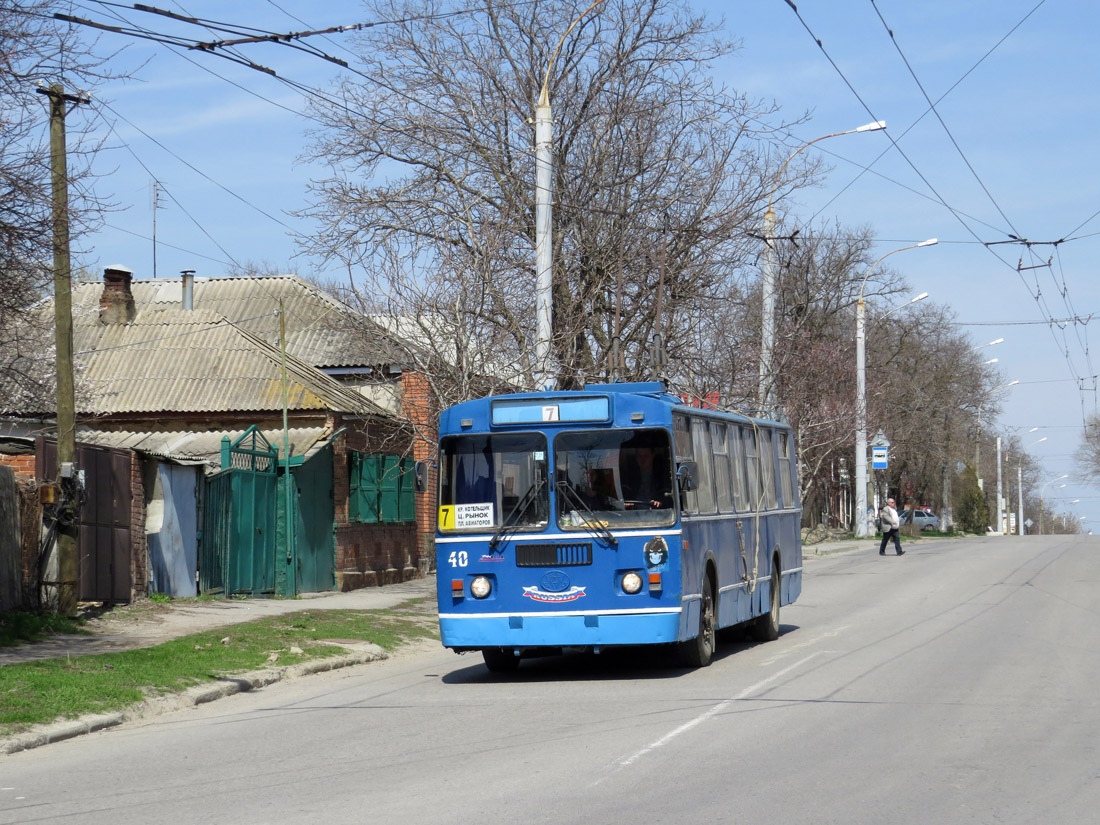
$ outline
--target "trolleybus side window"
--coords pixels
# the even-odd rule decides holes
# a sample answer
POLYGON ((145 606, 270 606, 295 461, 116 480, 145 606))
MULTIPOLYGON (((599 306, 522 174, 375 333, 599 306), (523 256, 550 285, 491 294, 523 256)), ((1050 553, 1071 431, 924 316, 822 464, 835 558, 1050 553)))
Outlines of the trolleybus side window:
MULTIPOLYGON (((689 419, 684 414, 674 414, 673 419, 674 451, 676 462, 694 460, 695 456, 692 441, 689 419)), ((681 510, 685 513, 698 513, 698 490, 693 490, 689 492, 681 492, 681 510)))
POLYGON ((722 513, 730 513, 733 509, 733 503, 731 485, 731 473, 727 434, 727 425, 722 422, 710 422, 711 441, 714 458, 714 469, 715 485, 718 508, 722 513))
POLYGON ((711 451, 709 441, 708 420, 700 418, 692 418, 691 423, 694 449, 698 470, 698 513, 709 514, 715 512, 714 476, 711 451))
POLYGON ((761 488, 757 450, 757 427, 747 426, 742 428, 742 444, 744 451, 744 457, 748 511, 753 512, 764 508, 764 504, 761 494, 761 488))
POLYGON ((778 431, 777 436, 778 440, 779 474, 783 506, 788 508, 796 506, 792 474, 792 458, 790 450, 790 440, 788 431, 778 431))
POLYGON ((768 428, 760 428, 760 435, 759 452, 761 471, 761 478, 764 491, 764 506, 769 509, 775 509, 778 505, 776 490, 776 457, 773 439, 774 431, 768 428))
POLYGON ((730 424, 728 428, 729 436, 729 449, 732 472, 732 480, 734 503, 737 512, 745 512, 749 510, 748 497, 746 490, 746 476, 742 429, 739 425, 730 424))

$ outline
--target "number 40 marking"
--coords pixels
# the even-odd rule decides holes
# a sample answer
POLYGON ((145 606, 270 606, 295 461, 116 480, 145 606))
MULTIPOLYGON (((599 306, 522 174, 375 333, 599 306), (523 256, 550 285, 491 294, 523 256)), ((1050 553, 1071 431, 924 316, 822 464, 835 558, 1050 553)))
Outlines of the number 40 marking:
POLYGON ((451 551, 449 558, 449 564, 453 567, 460 567, 465 568, 468 564, 468 555, 467 551, 451 551))

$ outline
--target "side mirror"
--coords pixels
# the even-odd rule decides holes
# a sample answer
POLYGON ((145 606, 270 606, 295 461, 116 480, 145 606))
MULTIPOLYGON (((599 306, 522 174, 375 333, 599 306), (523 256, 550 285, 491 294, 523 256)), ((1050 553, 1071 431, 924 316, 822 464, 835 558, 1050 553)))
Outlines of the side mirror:
POLYGON ((431 464, 431 460, 422 460, 415 463, 414 479, 415 485, 415 492, 422 493, 428 489, 429 471, 431 464))
POLYGON ((692 460, 686 460, 679 463, 676 475, 680 491, 685 493, 694 491, 698 489, 698 466, 696 462, 692 460))

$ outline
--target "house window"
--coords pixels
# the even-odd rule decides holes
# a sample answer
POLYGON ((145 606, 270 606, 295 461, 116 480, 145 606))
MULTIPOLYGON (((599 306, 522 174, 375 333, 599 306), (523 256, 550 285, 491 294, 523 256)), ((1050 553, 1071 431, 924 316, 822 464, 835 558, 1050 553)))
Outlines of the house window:
POLYGON ((410 457, 386 455, 372 455, 350 452, 348 456, 349 474, 349 520, 364 523, 390 523, 415 521, 414 489, 415 485, 414 460, 410 457))

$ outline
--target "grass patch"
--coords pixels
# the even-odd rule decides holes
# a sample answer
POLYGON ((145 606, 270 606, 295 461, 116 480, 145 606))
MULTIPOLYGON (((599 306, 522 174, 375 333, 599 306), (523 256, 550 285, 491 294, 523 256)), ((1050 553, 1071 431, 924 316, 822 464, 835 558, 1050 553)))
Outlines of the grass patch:
POLYGON ((55 613, 23 611, 0 612, 0 647, 9 647, 28 642, 37 641, 51 634, 83 633, 84 619, 64 616, 55 613))
POLYGON ((435 616, 425 605, 426 599, 417 599, 388 610, 306 610, 194 634, 149 648, 116 653, 39 661, 0 667, 0 736, 12 735, 35 725, 88 714, 116 711, 151 697, 179 692, 193 686, 216 681, 228 675, 274 666, 283 666, 340 655, 345 649, 320 642, 325 639, 370 641, 388 651, 420 638, 437 638, 435 616), (277 661, 271 662, 272 653, 278 653, 277 661))

